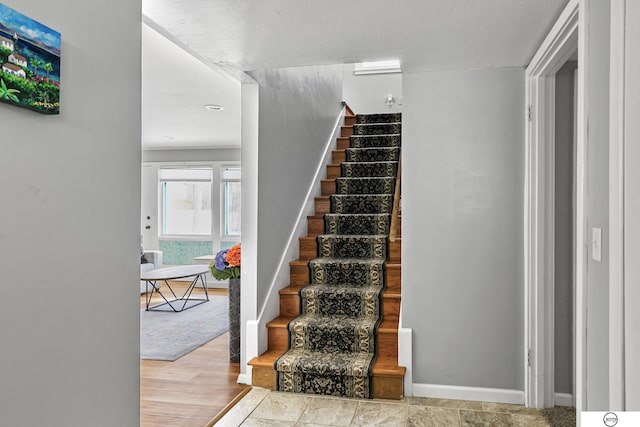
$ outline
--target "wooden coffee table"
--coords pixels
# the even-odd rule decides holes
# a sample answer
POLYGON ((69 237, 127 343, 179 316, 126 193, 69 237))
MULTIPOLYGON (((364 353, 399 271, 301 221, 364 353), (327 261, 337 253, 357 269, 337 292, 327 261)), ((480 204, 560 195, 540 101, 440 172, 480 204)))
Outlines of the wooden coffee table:
POLYGON ((139 279, 146 282, 146 310, 178 312, 188 309, 209 301, 207 284, 206 279, 206 273, 209 272, 209 267, 204 265, 187 265, 162 268, 143 273, 139 279), (178 297, 168 281, 192 277, 191 283, 187 288, 182 296, 178 297), (198 281, 202 284, 206 298, 193 298, 192 293, 198 281), (159 281, 164 283, 174 298, 170 300, 160 291, 160 286, 155 286, 159 281), (150 307, 151 298, 155 292, 163 298, 165 302, 150 307))

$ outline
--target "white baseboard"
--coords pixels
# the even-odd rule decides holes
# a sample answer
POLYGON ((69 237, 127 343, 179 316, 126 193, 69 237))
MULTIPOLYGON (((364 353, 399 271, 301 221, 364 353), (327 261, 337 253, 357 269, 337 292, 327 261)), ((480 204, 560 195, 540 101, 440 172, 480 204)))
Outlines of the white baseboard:
POLYGON ((574 406, 574 404, 573 395, 568 393, 555 393, 554 402, 556 406, 574 406))
POLYGON ((398 364, 405 367, 406 369, 404 380, 404 394, 407 398, 413 396, 412 383, 412 328, 404 328, 400 327, 398 331, 398 364))
POLYGON ((412 386, 413 396, 418 397, 424 397, 448 399, 467 400, 504 403, 519 404, 524 404, 524 391, 518 390, 472 387, 445 385, 419 384, 414 383, 412 386))
POLYGON ((240 374, 237 379, 237 383, 251 385, 251 382, 248 380, 251 378, 249 374, 240 374))

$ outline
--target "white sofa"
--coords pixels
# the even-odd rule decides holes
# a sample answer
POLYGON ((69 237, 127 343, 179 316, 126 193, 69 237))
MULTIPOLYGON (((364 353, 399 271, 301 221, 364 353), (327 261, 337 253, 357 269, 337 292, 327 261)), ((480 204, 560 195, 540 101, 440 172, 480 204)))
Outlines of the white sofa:
MULTIPOLYGON (((148 263, 140 264, 140 274, 160 268, 162 268, 162 251, 156 250, 145 250, 142 252, 148 263)), ((147 289, 146 282, 141 280, 139 286, 140 284, 140 293, 146 293, 147 289)), ((157 282, 156 286, 161 288, 162 282, 157 282)))

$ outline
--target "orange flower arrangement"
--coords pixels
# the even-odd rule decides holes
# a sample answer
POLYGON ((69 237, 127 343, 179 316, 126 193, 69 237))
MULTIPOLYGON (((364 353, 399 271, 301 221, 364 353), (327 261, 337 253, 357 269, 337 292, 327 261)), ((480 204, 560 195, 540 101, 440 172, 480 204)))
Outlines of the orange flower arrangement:
POLYGON ((226 256, 226 261, 230 267, 239 267, 241 264, 241 248, 240 244, 237 244, 230 248, 226 256))
POLYGON ((241 244, 237 244, 229 249, 225 249, 218 252, 215 258, 209 266, 214 277, 219 280, 225 280, 231 278, 240 278, 241 250, 241 244))

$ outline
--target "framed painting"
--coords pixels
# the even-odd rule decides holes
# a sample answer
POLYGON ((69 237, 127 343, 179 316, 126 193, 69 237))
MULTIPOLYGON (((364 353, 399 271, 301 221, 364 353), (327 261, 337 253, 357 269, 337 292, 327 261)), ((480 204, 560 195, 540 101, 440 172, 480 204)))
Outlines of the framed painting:
POLYGON ((61 37, 60 33, 0 3, 0 101, 17 106, 27 108, 43 114, 59 114, 60 100, 60 57, 61 37))

